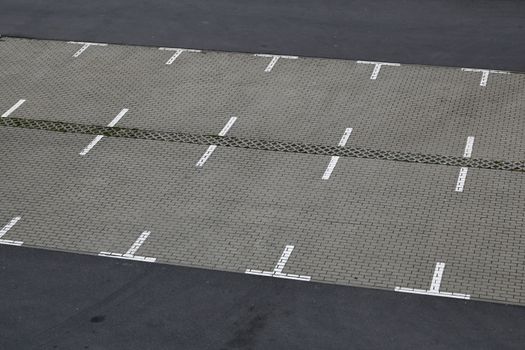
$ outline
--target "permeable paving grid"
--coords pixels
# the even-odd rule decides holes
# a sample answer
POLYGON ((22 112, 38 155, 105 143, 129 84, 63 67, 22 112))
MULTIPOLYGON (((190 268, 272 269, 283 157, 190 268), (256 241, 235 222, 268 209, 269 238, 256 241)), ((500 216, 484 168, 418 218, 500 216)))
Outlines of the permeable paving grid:
POLYGON ((398 292, 464 299, 476 299, 525 304, 524 233, 525 75, 503 71, 409 65, 381 62, 334 60, 260 54, 227 53, 193 50, 2 38, 0 45, 0 136, 2 171, 0 190, 0 243, 87 253, 109 258, 200 267, 278 278, 380 288, 398 292))

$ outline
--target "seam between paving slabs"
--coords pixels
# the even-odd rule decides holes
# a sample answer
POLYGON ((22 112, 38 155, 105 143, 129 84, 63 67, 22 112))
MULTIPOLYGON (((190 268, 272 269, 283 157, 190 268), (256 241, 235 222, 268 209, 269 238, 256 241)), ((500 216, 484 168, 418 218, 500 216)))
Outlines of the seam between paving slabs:
POLYGON ((251 139, 234 137, 200 134, 184 133, 133 128, 115 127, 56 121, 19 118, 1 118, 0 126, 42 130, 56 132, 74 133, 96 135, 103 135, 109 137, 114 137, 206 145, 212 145, 259 150, 308 154, 359 158, 368 159, 397 161, 415 163, 454 166, 494 170, 525 172, 525 161, 490 160, 490 159, 469 158, 430 154, 359 148, 353 147, 349 148, 337 146, 321 145, 270 140, 251 139))

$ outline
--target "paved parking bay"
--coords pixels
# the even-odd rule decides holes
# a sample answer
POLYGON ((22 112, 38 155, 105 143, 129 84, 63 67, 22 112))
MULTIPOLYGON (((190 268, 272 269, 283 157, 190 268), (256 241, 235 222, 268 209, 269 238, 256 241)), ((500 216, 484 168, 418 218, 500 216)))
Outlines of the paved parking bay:
MULTIPOLYGON (((282 278, 308 277, 311 281, 504 302, 525 305, 524 247, 524 173, 429 164, 329 156, 180 143, 0 127, 2 180, 0 187, 0 238, 28 246, 237 272, 256 272, 282 278)), ((4 118, 40 119, 99 125, 314 144, 522 162, 525 152, 525 74, 467 71, 457 68, 403 65, 382 65, 366 62, 303 58, 291 59, 222 52, 182 52, 173 60, 174 51, 142 47, 89 45, 64 42, 2 38, 0 45, 0 111, 4 118)))

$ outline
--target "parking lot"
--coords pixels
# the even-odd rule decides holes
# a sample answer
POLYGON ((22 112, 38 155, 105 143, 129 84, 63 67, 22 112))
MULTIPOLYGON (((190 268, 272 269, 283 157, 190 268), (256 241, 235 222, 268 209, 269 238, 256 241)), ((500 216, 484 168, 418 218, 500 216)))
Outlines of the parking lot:
MULTIPOLYGON (((3 181, 0 187, 0 243, 85 253, 115 258, 198 267, 283 278, 386 289, 394 291, 525 304, 523 191, 525 180, 524 172, 320 155, 90 135, 8 127, 1 127, 3 181)), ((517 162, 525 159, 525 75, 510 72, 369 62, 169 49, 2 38, 0 45, 0 112, 2 117, 235 137, 244 139, 322 145, 517 162)))

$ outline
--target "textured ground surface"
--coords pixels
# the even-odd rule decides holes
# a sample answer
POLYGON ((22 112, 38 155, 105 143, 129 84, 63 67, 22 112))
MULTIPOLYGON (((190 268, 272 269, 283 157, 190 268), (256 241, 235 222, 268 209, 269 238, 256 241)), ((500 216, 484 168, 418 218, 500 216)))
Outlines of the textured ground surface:
POLYGON ((1 0, 0 33, 9 36, 64 40, 77 40, 144 45, 203 48, 214 50, 257 53, 264 52, 304 56, 372 60, 447 66, 458 66, 525 71, 525 46, 520 44, 525 36, 525 2, 517 0, 454 0, 407 0, 399 1, 377 0, 215 0, 92 0, 88 2, 81 0, 1 0))
POLYGON ((524 341, 525 313, 523 307, 472 301, 454 300, 324 284, 289 281, 207 270, 125 261, 19 247, 0 246, 0 294, 0 327, 2 334, 0 345, 2 349, 165 349, 181 348, 186 349, 393 349, 421 348, 434 350, 443 349, 522 349, 524 341))
MULTIPOLYGON (((126 253, 143 231, 151 231, 135 255, 157 258, 157 262, 239 272, 251 269, 272 271, 287 244, 295 247, 282 273, 310 276, 313 281, 394 290, 396 286, 429 290, 437 262, 445 262, 440 291, 470 295, 474 298, 525 305, 524 248, 524 173, 494 170, 469 169, 462 192, 456 191, 459 167, 349 158, 340 158, 329 179, 321 179, 331 157, 285 152, 274 152, 218 147, 202 167, 195 166, 208 147, 189 144, 105 137, 85 155, 79 154, 94 138, 90 135, 0 127, 2 175, 0 190, 0 227, 16 217, 22 217, 3 237, 29 246, 96 254, 100 252, 126 253)), ((374 65, 330 59, 279 59, 269 73, 264 71, 272 59, 245 54, 207 52, 197 53, 183 52, 170 66, 165 63, 175 53, 152 48, 117 46, 92 46, 73 58, 82 45, 59 42, 3 38, 0 44, 0 113, 7 111, 21 98, 26 101, 6 116, 106 125, 124 108, 129 110, 116 125, 144 129, 181 131, 199 134, 218 134, 232 116, 237 118, 227 135, 253 139, 291 141, 336 146, 348 127, 353 129, 346 146, 463 157, 468 136, 473 136, 472 157, 516 161, 524 159, 525 75, 490 73, 485 86, 480 86, 482 74, 459 69, 405 65, 382 67, 376 79, 370 79, 374 65)))

